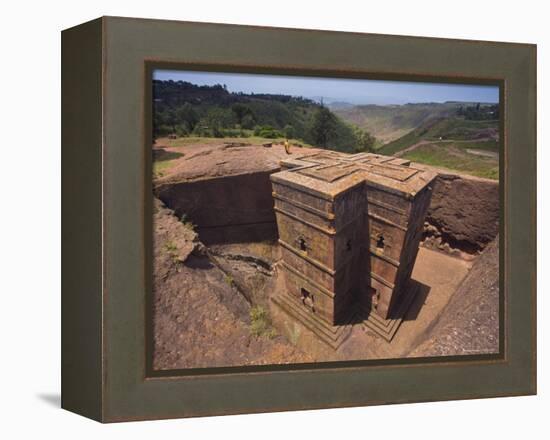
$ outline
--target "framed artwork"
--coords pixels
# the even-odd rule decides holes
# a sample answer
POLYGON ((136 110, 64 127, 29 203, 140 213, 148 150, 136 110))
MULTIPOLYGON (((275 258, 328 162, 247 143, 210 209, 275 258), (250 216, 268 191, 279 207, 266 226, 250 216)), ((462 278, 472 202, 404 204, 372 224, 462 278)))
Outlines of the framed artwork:
POLYGON ((103 422, 534 394, 536 390, 536 46, 532 45, 105 17, 62 32, 62 407, 103 422))

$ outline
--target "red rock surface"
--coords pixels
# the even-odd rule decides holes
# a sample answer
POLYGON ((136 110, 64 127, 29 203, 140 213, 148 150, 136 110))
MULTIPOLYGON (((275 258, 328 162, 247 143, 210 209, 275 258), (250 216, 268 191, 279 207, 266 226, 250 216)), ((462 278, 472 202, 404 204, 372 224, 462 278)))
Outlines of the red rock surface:
POLYGON ((187 225, 183 225, 170 211, 157 202, 154 218, 154 266, 153 289, 154 306, 153 319, 154 348, 153 363, 155 369, 171 369, 288 363, 293 362, 309 362, 311 358, 289 343, 281 336, 253 336, 250 325, 250 306, 234 285, 233 280, 223 272, 205 255, 203 247, 196 239, 196 235, 187 225))
POLYGON ((483 252, 476 260, 472 268, 465 279, 454 293, 448 305, 426 334, 418 347, 412 349, 410 356, 438 356, 498 353, 499 347, 499 245, 497 237, 483 252))
POLYGON ((282 158, 289 156, 282 145, 274 145, 268 148, 256 145, 237 145, 220 143, 218 144, 199 144, 176 148, 164 149, 162 154, 180 155, 170 162, 170 167, 163 172, 163 176, 154 181, 154 193, 180 217, 184 216, 197 225, 202 240, 207 243, 273 240, 277 238, 270 174, 280 169, 279 163, 282 158))
MULTIPOLYGON (((221 139, 219 143, 199 144, 187 145, 183 147, 163 148, 167 152, 185 154, 175 160, 165 175, 155 181, 156 187, 179 182, 187 182, 224 176, 230 176, 260 172, 274 172, 280 168, 279 163, 281 159, 291 157, 299 151, 302 155, 305 149, 295 147, 291 149, 291 154, 287 155, 283 145, 275 144, 270 147, 264 147, 260 145, 242 145, 225 143, 221 139)), ((307 151, 317 151, 314 149, 307 149, 307 151)))

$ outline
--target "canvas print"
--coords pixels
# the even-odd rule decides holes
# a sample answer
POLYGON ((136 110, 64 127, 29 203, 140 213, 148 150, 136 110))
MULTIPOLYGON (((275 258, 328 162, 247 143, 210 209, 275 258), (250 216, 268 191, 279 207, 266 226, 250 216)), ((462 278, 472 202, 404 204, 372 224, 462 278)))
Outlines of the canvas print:
POLYGON ((151 325, 153 370, 161 371, 201 368, 282 365, 341 361, 498 354, 501 347, 499 293, 499 156, 501 152, 499 86, 490 84, 396 81, 157 69, 152 72, 153 277, 151 325))

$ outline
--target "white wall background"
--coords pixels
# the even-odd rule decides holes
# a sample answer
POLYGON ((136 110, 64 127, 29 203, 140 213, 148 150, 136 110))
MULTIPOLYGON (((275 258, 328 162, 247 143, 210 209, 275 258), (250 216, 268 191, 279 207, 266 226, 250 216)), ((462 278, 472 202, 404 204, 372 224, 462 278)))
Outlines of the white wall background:
POLYGON ((549 426, 548 342, 549 312, 547 295, 550 282, 543 278, 548 258, 541 250, 550 248, 549 232, 543 228, 549 224, 550 163, 548 152, 541 147, 547 142, 550 98, 546 80, 550 55, 548 14, 542 1, 389 1, 303 1, 293 0, 259 1, 229 0, 163 1, 132 1, 46 2, 17 0, 1 5, 1 88, 0 207, 0 336, 2 343, 0 366, 0 436, 7 439, 44 437, 93 439, 104 438, 234 438, 244 439, 329 438, 336 439, 369 437, 414 439, 527 438, 548 438, 549 426), (539 242, 539 396, 285 413, 119 424, 104 426, 59 409, 60 365, 60 30, 103 15, 111 15, 395 34, 538 43, 539 91, 539 198, 538 238, 539 242))

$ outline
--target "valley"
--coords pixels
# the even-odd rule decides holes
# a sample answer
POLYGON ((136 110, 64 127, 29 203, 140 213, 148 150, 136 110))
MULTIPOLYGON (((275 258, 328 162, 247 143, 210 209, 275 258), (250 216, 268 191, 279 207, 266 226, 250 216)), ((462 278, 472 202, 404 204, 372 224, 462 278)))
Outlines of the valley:
POLYGON ((375 147, 377 153, 401 157, 420 163, 489 179, 499 179, 499 134, 498 105, 449 102, 447 103, 433 103, 394 105, 339 106, 332 111, 347 122, 356 124, 364 130, 368 130, 377 140, 375 147))

